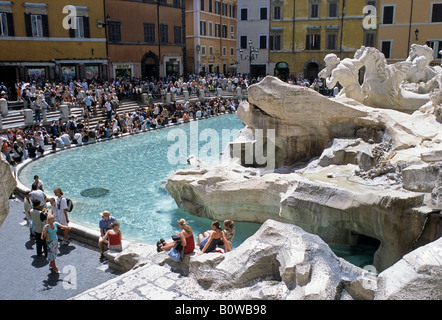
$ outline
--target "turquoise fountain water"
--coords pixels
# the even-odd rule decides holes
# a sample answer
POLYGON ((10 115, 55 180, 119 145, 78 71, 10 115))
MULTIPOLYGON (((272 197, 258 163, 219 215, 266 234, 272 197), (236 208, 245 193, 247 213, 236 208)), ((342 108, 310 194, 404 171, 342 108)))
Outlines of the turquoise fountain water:
MULTIPOLYGON (((180 151, 176 149, 179 139, 174 135, 168 139, 172 129, 185 134, 187 142, 185 146, 187 150, 186 155, 191 154, 192 144, 196 135, 200 142, 198 150, 206 149, 211 139, 208 130, 219 135, 219 147, 198 156, 214 160, 227 144, 222 130, 234 131, 243 128, 242 122, 234 115, 226 115, 197 122, 198 130, 195 130, 195 124, 184 124, 179 126, 151 131, 59 152, 44 157, 27 165, 20 173, 20 179, 23 184, 30 186, 34 175, 38 175, 44 183, 45 189, 52 194, 54 187, 61 187, 66 197, 73 199, 75 206, 69 218, 76 223, 98 230, 99 213, 107 209, 120 222, 123 235, 126 239, 154 245, 162 236, 167 242, 178 229, 177 220, 184 217, 194 230, 195 237, 210 228, 211 220, 190 215, 181 210, 164 187, 165 181, 174 170, 184 168, 186 164, 176 159, 168 160, 171 154, 178 156, 180 151), (218 151, 217 156, 210 153, 218 151)), ((330 245, 337 255, 361 267, 372 263, 376 247, 353 247, 345 245, 330 245)), ((261 224, 254 223, 236 222, 236 233, 233 245, 235 248, 257 231, 261 224)), ((234 140, 234 134, 229 141, 234 140)))
MULTIPOLYGON (((20 173, 20 181, 30 187, 34 175, 38 175, 44 183, 45 190, 51 193, 55 187, 60 187, 66 196, 75 202, 74 210, 70 214, 70 219, 76 223, 98 230, 99 213, 107 209, 120 222, 122 233, 125 238, 144 243, 155 244, 162 236, 168 241, 171 235, 179 230, 177 222, 180 218, 186 219, 196 235, 210 229, 211 220, 192 216, 179 209, 174 201, 164 187, 165 181, 174 170, 186 167, 183 163, 172 163, 167 159, 168 152, 178 143, 167 139, 170 130, 182 130, 186 135, 188 152, 191 147, 190 139, 191 129, 191 124, 184 124, 179 126, 137 134, 68 150, 44 157, 27 165, 20 173)), ((219 117, 196 122, 198 126, 198 135, 208 129, 219 133, 219 150, 223 151, 222 130, 240 130, 244 125, 235 115, 224 115, 219 117)), ((236 234, 233 245, 237 246, 258 229, 261 224, 237 222, 236 227, 236 234)), ((199 141, 200 147, 204 148, 205 142, 199 141)), ((213 157, 209 150, 207 157, 213 157)))

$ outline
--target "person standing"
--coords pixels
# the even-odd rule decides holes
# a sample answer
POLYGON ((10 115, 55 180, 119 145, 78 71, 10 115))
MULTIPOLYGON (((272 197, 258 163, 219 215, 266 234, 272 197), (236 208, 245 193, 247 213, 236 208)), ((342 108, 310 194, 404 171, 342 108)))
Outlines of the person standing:
POLYGON ((106 112, 106 117, 107 121, 111 122, 112 118, 112 106, 109 100, 107 98, 106 101, 104 105, 106 112))
POLYGON ((30 212, 30 215, 33 222, 35 234, 37 256, 41 256, 43 251, 46 258, 48 255, 48 251, 46 241, 42 240, 42 235, 44 227, 47 223, 47 211, 46 207, 40 210, 40 205, 41 205, 39 200, 33 200, 33 208, 30 212))
MULTIPOLYGON (((39 200, 40 204, 43 205, 47 202, 47 197, 45 193, 41 190, 37 188, 39 187, 35 184, 32 184, 31 187, 31 194, 30 192, 31 198, 30 196, 31 203, 35 200, 39 200)), ((32 206, 31 207, 32 209, 32 206)))
POLYGON ((35 99, 32 103, 32 104, 34 111, 34 120, 36 123, 40 123, 41 121, 41 114, 42 102, 44 99, 44 95, 40 94, 40 93, 39 89, 35 94, 35 99))
POLYGON ((59 224, 57 221, 56 223, 53 215, 47 217, 47 223, 44 228, 41 238, 46 240, 48 251, 49 269, 57 273, 62 273, 58 269, 55 261, 58 254, 58 239, 57 232, 59 227, 63 230, 70 230, 71 227, 59 224))
MULTIPOLYGON (((63 225, 68 226, 69 222, 67 201, 61 189, 62 188, 55 188, 53 191, 56 197, 55 216, 54 214, 55 221, 61 225, 63 225)), ((63 236, 64 238, 61 244, 66 245, 70 243, 69 238, 69 232, 70 228, 63 228, 63 236)))
POLYGON ((23 201, 24 205, 24 209, 25 219, 27 223, 27 227, 29 228, 30 234, 30 238, 32 239, 35 237, 35 233, 33 227, 33 223, 30 214, 30 212, 33 208, 31 196, 31 190, 27 190, 25 193, 25 196, 23 201))

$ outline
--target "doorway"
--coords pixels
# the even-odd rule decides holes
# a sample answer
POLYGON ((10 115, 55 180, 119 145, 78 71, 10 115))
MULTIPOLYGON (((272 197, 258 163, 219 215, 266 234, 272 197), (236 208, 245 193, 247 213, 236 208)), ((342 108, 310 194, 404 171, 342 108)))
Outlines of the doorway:
POLYGON ((306 80, 307 78, 310 83, 313 83, 316 78, 318 77, 319 69, 319 65, 317 62, 313 61, 310 62, 308 62, 305 68, 304 73, 306 80))
POLYGON ((159 78, 159 60, 157 55, 151 51, 149 51, 149 52, 145 54, 141 60, 142 77, 143 79, 147 78, 149 79, 153 78, 156 80, 160 79, 159 78))

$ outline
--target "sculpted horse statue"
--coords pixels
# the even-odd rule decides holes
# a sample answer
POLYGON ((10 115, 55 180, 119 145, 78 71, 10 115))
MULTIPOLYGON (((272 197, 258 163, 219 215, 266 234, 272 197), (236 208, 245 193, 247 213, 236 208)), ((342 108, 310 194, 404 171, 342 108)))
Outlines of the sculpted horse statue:
POLYGON ((404 90, 401 86, 402 81, 406 79, 408 72, 412 65, 412 61, 404 61, 389 65, 386 60, 384 54, 375 48, 369 47, 361 47, 355 54, 355 59, 359 60, 366 68, 362 90, 365 96, 364 104, 370 106, 380 108, 392 108, 400 111, 411 112, 415 111, 431 100, 428 94, 418 94, 404 90))

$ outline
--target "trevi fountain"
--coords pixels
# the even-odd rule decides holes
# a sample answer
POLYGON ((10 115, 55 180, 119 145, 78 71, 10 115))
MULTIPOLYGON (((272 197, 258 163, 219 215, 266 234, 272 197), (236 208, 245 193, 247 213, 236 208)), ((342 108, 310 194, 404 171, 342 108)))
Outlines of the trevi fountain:
MULTIPOLYGON (((193 215, 221 221, 226 219, 262 223, 260 229, 237 248, 225 254, 188 255, 182 262, 176 263, 165 253, 158 254, 154 245, 131 244, 123 252, 114 254, 110 259, 127 272, 101 287, 106 292, 105 299, 150 298, 139 293, 155 290, 158 284, 154 279, 169 278, 174 274, 173 284, 153 298, 176 299, 224 299, 333 300, 442 299, 442 67, 429 65, 434 54, 428 46, 413 45, 407 60, 390 65, 377 49, 362 47, 353 57, 341 60, 333 54, 325 56, 325 68, 319 73, 330 89, 339 84, 343 88, 335 98, 326 97, 311 89, 289 84, 269 75, 248 88, 248 100, 239 104, 236 115, 244 124, 244 128, 222 153, 222 161, 216 164, 207 163, 193 155, 189 155, 189 164, 185 169, 177 170, 166 180, 166 188, 180 208, 193 215), (361 268, 335 255, 328 244, 356 244, 363 239, 371 239, 379 243, 371 268, 361 268), (358 76, 362 68, 364 76, 361 82, 358 76)), ((10 189, 14 188, 6 163, 2 162, 2 183, 10 189)), ((81 294, 73 299, 100 299, 99 287, 81 294)), ((7 192, 2 199, 2 218, 7 214, 7 192)))

